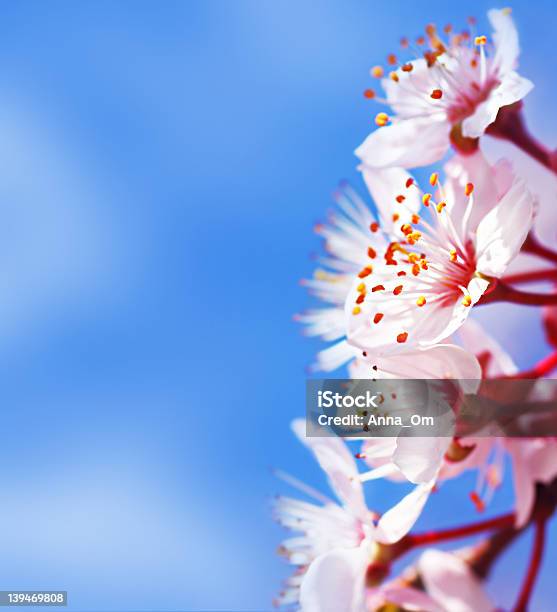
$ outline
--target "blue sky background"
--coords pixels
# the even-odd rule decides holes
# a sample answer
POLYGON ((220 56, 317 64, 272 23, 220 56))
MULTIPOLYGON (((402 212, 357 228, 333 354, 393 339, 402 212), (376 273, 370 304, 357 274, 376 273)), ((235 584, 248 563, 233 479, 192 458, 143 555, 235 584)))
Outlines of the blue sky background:
MULTIPOLYGON (((310 303, 297 281, 312 271, 311 255, 319 246, 311 228, 331 204, 330 195, 339 180, 347 177, 363 192, 352 151, 370 130, 376 109, 360 95, 370 83, 367 70, 397 48, 401 35, 415 36, 431 20, 463 26, 468 13, 481 17, 492 3, 389 2, 284 0, 201 1, 173 2, 5 2, 0 21, 0 354, 4 436, 0 448, 0 589, 68 589, 71 610, 267 609, 289 568, 274 553, 284 533, 270 522, 269 498, 289 488, 272 476, 270 467, 279 467, 319 487, 325 480, 289 431, 289 421, 303 412, 305 371, 318 344, 303 339, 290 316, 310 303)), ((556 23, 552 2, 513 2, 523 46, 522 72, 537 84, 526 105, 531 127, 549 143, 557 143, 557 113, 552 111, 557 90, 557 56, 551 52, 556 23)), ((475 483, 470 479, 441 491, 431 501, 421 525, 449 525, 475 518, 466 495, 475 483)), ((513 601, 530 546, 525 536, 496 572, 494 590, 508 606, 513 601)), ((545 350, 537 323, 531 316, 504 337, 523 366, 545 350)), ((536 595, 534 610, 551 610, 557 587, 548 569, 557 559, 552 552, 536 595)), ((381 511, 401 493, 398 488, 379 483, 370 489, 370 502, 381 511)), ((495 514, 510 506, 513 494, 506 486, 489 510, 495 514)), ((489 322, 497 334, 504 335, 501 323, 510 313, 489 322)))

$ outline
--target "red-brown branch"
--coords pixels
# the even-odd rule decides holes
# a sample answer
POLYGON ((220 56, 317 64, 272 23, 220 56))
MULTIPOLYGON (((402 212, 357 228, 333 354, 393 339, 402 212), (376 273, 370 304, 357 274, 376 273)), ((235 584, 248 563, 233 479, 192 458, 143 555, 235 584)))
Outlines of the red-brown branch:
POLYGON ((511 105, 503 107, 499 110, 496 120, 487 128, 486 133, 494 137, 511 142, 524 152, 554 173, 556 172, 552 160, 551 151, 544 145, 538 141, 531 135, 526 126, 522 111, 522 103, 518 102, 511 105))
POLYGON ((502 302, 509 302, 522 305, 537 306, 557 305, 557 293, 538 293, 524 292, 514 288, 502 282, 498 282, 492 291, 483 295, 481 299, 478 301, 478 305, 484 305, 489 303, 502 302))
POLYGON ((460 538, 466 537, 487 531, 510 527, 514 524, 515 518, 514 513, 509 513, 501 516, 471 524, 442 530, 437 530, 414 534, 410 534, 402 539, 404 551, 420 546, 438 543, 460 538))
POLYGON ((512 612, 526 612, 528 608, 528 604, 539 572, 543 555, 545 544, 545 530, 546 518, 539 518, 535 524, 535 532, 533 548, 528 569, 517 601, 512 612))

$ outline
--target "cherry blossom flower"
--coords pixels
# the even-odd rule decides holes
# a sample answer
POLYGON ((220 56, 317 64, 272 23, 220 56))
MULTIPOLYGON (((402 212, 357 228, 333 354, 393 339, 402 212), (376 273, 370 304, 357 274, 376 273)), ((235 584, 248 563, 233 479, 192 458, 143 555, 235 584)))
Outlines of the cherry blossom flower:
MULTIPOLYGON (((432 193, 423 193, 422 198, 430 217, 429 221, 414 214, 412 222, 401 224, 404 239, 391 239, 386 249, 376 256, 382 263, 375 269, 363 268, 355 279, 345 304, 345 311, 348 343, 375 357, 399 352, 407 347, 422 347, 438 343, 449 337, 464 323, 473 305, 477 303, 494 279, 502 277, 510 263, 519 251, 533 222, 534 200, 522 181, 513 179, 505 165, 490 169, 479 152, 471 161, 453 161, 453 172, 446 189, 442 187, 436 173, 431 174, 430 183, 437 188, 436 202, 432 193), (477 179, 458 188, 459 177, 473 175, 477 179), (455 173, 458 163, 468 165, 466 172, 455 173)), ((418 187, 414 182, 389 186, 393 201, 418 187)))
POLYGON ((306 424, 304 420, 295 420, 292 427, 300 440, 310 448, 321 467, 328 476, 329 483, 339 502, 334 501, 287 476, 284 478, 318 501, 319 505, 286 497, 279 497, 274 504, 275 519, 281 524, 302 534, 283 542, 279 550, 293 564, 298 568, 294 576, 287 581, 285 588, 276 603, 285 604, 297 601, 300 591, 315 566, 319 567, 331 552, 342 556, 351 550, 358 550, 369 566, 381 552, 381 545, 391 544, 401 539, 412 527, 422 510, 429 492, 428 486, 417 487, 399 502, 380 517, 367 508, 357 466, 353 456, 343 441, 335 437, 305 437, 306 424))
MULTIPOLYGON (((316 270, 312 279, 303 281, 304 285, 322 301, 330 305, 324 308, 312 309, 296 316, 296 320, 306 325, 305 332, 308 336, 319 336, 326 341, 335 343, 318 354, 314 370, 331 371, 353 358, 358 351, 344 340, 346 333, 344 311, 344 304, 354 278, 360 270, 369 266, 378 253, 387 247, 386 236, 375 229, 381 226, 395 231, 391 207, 391 193, 383 187, 392 184, 404 184, 410 180, 410 174, 400 169, 373 171, 375 189, 371 190, 378 214, 378 218, 351 187, 345 184, 334 194, 338 209, 330 214, 327 222, 316 226, 315 230, 323 238, 326 256, 319 259, 320 267, 316 270)), ((401 222, 410 220, 420 207, 419 192, 413 189, 408 195, 401 222)))
MULTIPOLYGON (((385 112, 377 114, 376 123, 380 126, 354 152, 369 168, 399 166, 408 168, 427 165, 442 159, 452 139, 460 148, 468 146, 463 138, 479 138, 495 119, 500 108, 521 100, 534 86, 516 72, 519 50, 518 36, 509 9, 488 11, 488 17, 493 28, 493 44, 484 36, 478 36, 472 41, 468 34, 451 34, 447 42, 432 24, 425 31, 431 50, 425 52, 423 57, 404 64, 381 82, 387 97, 383 101, 391 107, 395 114, 392 118, 385 112)), ((371 71, 374 76, 381 77, 384 71, 378 66, 371 71)), ((372 90, 367 90, 367 97, 377 98, 372 90)))
MULTIPOLYGON (((557 441, 553 438, 488 438, 481 441, 484 447, 487 441, 492 447, 499 446, 505 449, 511 457, 515 495, 516 526, 520 527, 524 525, 530 516, 535 501, 536 483, 550 483, 557 475, 557 441)), ((475 321, 468 321, 459 333, 464 348, 475 352, 484 365, 484 378, 495 378, 503 375, 512 376, 519 372, 512 359, 496 341, 475 321)), ((482 482, 486 483, 489 489, 490 481, 498 486, 501 479, 502 462, 497 466, 485 466, 482 482), (497 473, 493 473, 494 467, 497 473)))

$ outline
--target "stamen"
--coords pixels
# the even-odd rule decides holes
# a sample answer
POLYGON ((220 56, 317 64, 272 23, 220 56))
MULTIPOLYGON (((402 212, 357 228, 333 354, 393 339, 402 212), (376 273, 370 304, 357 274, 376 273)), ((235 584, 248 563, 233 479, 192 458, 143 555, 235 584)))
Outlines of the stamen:
POLYGON ((363 292, 357 297, 356 302, 356 304, 362 304, 365 299, 365 292, 363 292))
POLYGON ((431 186, 435 186, 438 182, 438 173, 435 172, 431 174, 429 180, 431 186))
POLYGON ((369 258, 373 259, 375 258, 377 253, 376 252, 372 247, 368 247, 368 249, 367 253, 369 258))
POLYGON ((483 501, 475 491, 470 492, 470 498, 471 500, 474 504, 478 512, 483 512, 485 509, 485 505, 483 501))
POLYGON ((403 285, 399 285, 394 288, 393 293, 394 295, 398 295, 402 292, 403 288, 403 285))
POLYGON ((354 315, 357 315, 361 313, 361 308, 359 306, 355 306, 352 311, 353 316, 354 315))
POLYGON ((470 295, 467 295, 463 297, 462 304, 466 307, 470 307, 472 303, 472 299, 470 295))
POLYGON ((456 262, 457 260, 457 253, 456 249, 451 249, 449 252, 449 257, 451 262, 456 262))
POLYGON ((430 203, 431 197, 432 199, 432 194, 428 193, 425 193, 422 197, 422 202, 424 206, 428 207, 430 203))
POLYGON ((387 57, 387 63, 392 66, 396 65, 397 64, 397 60, 396 55, 395 55, 391 53, 387 57))
POLYGON ((385 287, 381 284, 374 286, 371 291, 374 293, 375 292, 380 291, 384 291, 385 289, 385 287))
POLYGON ((474 189, 474 184, 472 183, 467 183, 465 187, 465 194, 466 196, 470 196, 472 193, 474 189))
POLYGON ((393 222, 397 222, 399 220, 400 216, 398 213, 394 213, 392 216, 392 218, 393 222))
POLYGON ((370 225, 370 231, 374 233, 378 231, 379 227, 379 223, 375 222, 372 222, 370 225))
POLYGON ((416 302, 416 303, 418 307, 421 307, 425 305, 426 303, 426 298, 423 296, 419 296, 416 302))
POLYGON ((409 41, 407 37, 402 37, 400 40, 400 46, 404 49, 408 48, 409 45, 409 41))
POLYGON ((363 93, 364 97, 368 99, 374 99, 376 94, 375 94, 374 90, 370 89, 366 89, 363 93))
POLYGON ((393 81, 395 82, 399 82, 399 77, 396 71, 391 71, 389 74, 389 78, 393 81))
POLYGON ((402 203, 406 199, 404 195, 397 195, 396 198, 395 198, 398 203, 402 203))
POLYGON ((401 68, 402 71, 407 73, 412 72, 413 68, 413 64, 409 63, 407 63, 401 66, 401 68))
POLYGON ((400 343, 405 343, 407 339, 408 335, 408 333, 407 332, 403 332, 397 335, 397 342, 400 343))
POLYGON ((389 117, 386 113, 382 112, 381 112, 376 115, 375 120, 376 125, 380 127, 386 126, 389 121, 389 117))
POLYGON ((408 188, 414 184, 414 179, 412 178, 408 178, 405 185, 406 187, 407 188, 408 188))
POLYGON ((441 99, 443 94, 441 89, 435 89, 431 92, 430 96, 432 99, 436 99, 437 100, 441 99))
POLYGON ((444 208, 446 207, 446 203, 445 202, 442 202, 438 203, 436 208, 438 213, 441 213, 443 209, 444 208))
POLYGON ((372 273, 373 269, 371 265, 365 267, 359 272, 358 277, 360 278, 364 278, 368 276, 372 273))
POLYGON ((366 287, 365 283, 361 282, 357 287, 357 292, 360 293, 365 293, 366 291, 366 287))
POLYGON ((484 35, 480 36, 475 37, 475 45, 481 46, 487 44, 487 37, 484 35))
POLYGON ((376 313, 373 320, 374 324, 378 324, 382 319, 384 315, 383 313, 376 313))
POLYGON ((399 277, 406 276, 406 272, 403 270, 402 270, 397 273, 398 278, 399 277))
POLYGON ((371 75, 376 78, 382 78, 384 75, 384 70, 381 66, 377 65, 371 69, 371 75))

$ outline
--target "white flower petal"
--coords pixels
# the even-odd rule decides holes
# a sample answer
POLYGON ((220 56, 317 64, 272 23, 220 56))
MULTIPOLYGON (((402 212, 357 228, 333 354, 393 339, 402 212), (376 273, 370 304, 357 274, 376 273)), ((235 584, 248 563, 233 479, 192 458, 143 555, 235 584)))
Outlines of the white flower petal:
POLYGON ((502 276, 509 264, 519 251, 533 223, 533 198, 522 181, 517 181, 496 206, 492 209, 480 223, 477 230, 475 244, 477 261, 476 268, 481 274, 498 278, 502 276))
POLYGON ((518 33, 509 9, 492 9, 488 11, 488 18, 494 30, 493 35, 495 50, 494 64, 497 66, 499 73, 503 74, 516 68, 520 51, 518 33))
POLYGON ((362 144, 356 149, 355 153, 367 166, 379 168, 396 166, 410 168, 428 165, 443 157, 449 146, 449 124, 444 120, 435 119, 430 117, 403 119, 392 124, 378 129, 371 133, 362 144))
POLYGON ((473 574, 467 563, 455 555, 433 549, 425 552, 418 561, 418 568, 428 594, 432 597, 446 610, 453 612, 492 612, 494 607, 484 591, 480 582, 473 574))
POLYGON ((397 447, 393 456, 393 461, 409 481, 418 484, 426 483, 437 477, 440 468, 441 468, 444 456, 451 442, 452 438, 444 437, 406 437, 400 436, 397 441, 397 447))
POLYGON ((478 105, 474 113, 462 122, 462 132, 465 137, 474 138, 478 138, 482 136, 489 125, 494 122, 501 107, 509 105, 522 99, 530 92, 533 87, 533 83, 527 79, 520 77, 515 71, 507 74, 502 83, 491 92, 487 100, 478 105))
POLYGON ((359 548, 349 549, 336 549, 322 555, 311 563, 305 575, 301 585, 300 597, 301 611, 306 612, 365 612, 365 575, 367 567, 369 551, 365 545, 359 548))
POLYGON ((375 532, 377 541, 386 544, 391 544, 398 541, 408 533, 418 519, 428 499, 435 482, 433 481, 416 486, 413 491, 404 497, 380 518, 375 532))

